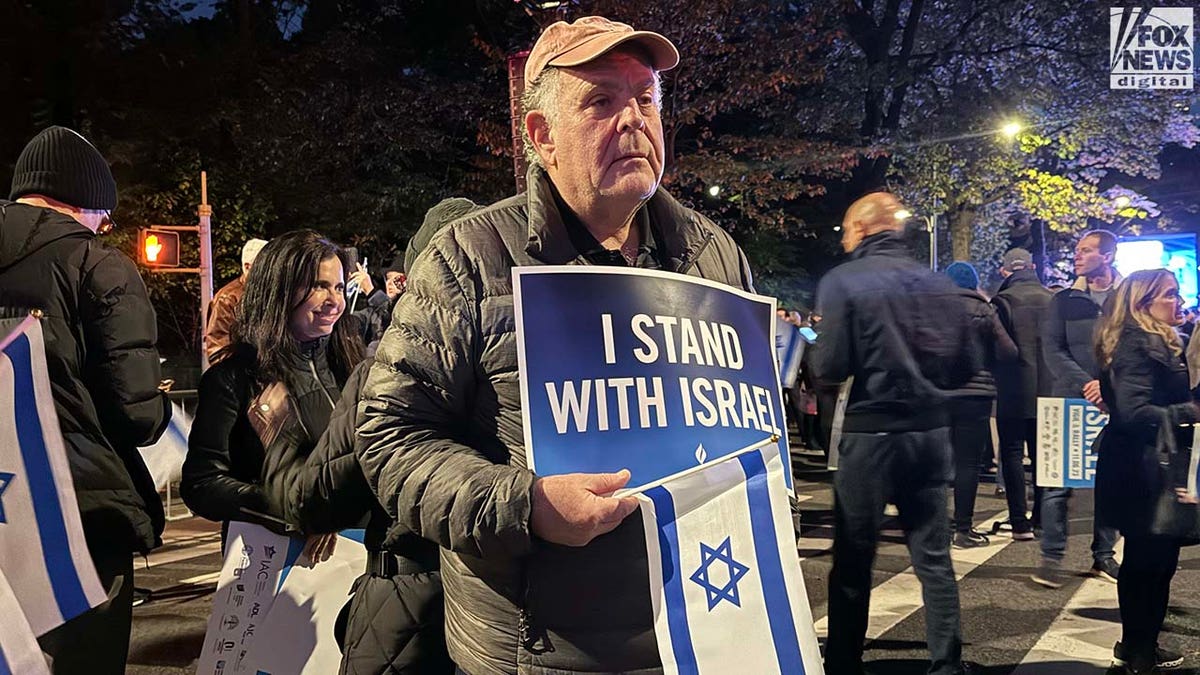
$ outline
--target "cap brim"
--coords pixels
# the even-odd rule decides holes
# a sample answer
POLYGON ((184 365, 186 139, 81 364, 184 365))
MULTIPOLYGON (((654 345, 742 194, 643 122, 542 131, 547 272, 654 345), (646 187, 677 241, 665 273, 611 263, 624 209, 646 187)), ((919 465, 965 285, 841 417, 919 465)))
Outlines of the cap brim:
POLYGON ((657 71, 670 70, 678 65, 680 58, 678 51, 668 39, 657 33, 649 31, 634 31, 626 33, 606 33, 598 35, 551 59, 546 65, 558 67, 571 67, 587 63, 626 43, 635 43, 644 47, 652 60, 651 66, 657 71))

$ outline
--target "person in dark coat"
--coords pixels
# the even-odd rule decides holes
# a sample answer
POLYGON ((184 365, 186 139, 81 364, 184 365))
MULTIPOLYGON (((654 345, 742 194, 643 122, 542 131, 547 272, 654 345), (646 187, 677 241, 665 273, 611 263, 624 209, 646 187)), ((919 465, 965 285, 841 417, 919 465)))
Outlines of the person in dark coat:
POLYGON ((1187 476, 1164 475, 1160 467, 1157 440, 1161 425, 1169 424, 1176 435, 1178 448, 1190 447, 1191 425, 1200 422, 1200 413, 1189 386, 1188 371, 1176 327, 1183 323, 1182 300, 1174 273, 1164 269, 1132 272, 1117 288, 1096 333, 1095 356, 1101 371, 1101 393, 1111 416, 1099 441, 1097 473, 1097 506, 1109 523, 1114 524, 1125 538, 1124 557, 1117 585, 1123 636, 1114 648, 1114 664, 1129 674, 1141 674, 1181 666, 1183 656, 1158 646, 1158 638, 1167 611, 1171 580, 1178 566, 1181 539, 1152 534, 1152 522, 1164 479, 1174 481, 1181 501, 1186 501, 1187 476))
MULTIPOLYGON (((368 551, 367 569, 354 585, 339 640, 343 653, 340 671, 343 675, 407 673, 451 673, 455 670, 445 646, 444 603, 437 544, 422 538, 390 518, 376 499, 357 459, 355 443, 355 416, 370 362, 358 366, 345 386, 328 428, 295 476, 275 475, 283 483, 271 490, 286 495, 284 520, 309 534, 332 533, 367 522, 364 544, 368 551)), ((479 206, 465 199, 447 199, 430 208, 417 235, 410 242, 408 251, 415 257, 438 230, 479 206)))
POLYGON ((826 673, 861 673, 875 552, 886 503, 897 505, 915 570, 922 585, 932 675, 963 674, 959 595, 950 556, 950 531, 947 527, 946 488, 952 477, 948 404, 953 391, 962 388, 984 366, 971 317, 968 293, 913 260, 901 236, 900 203, 889 193, 873 193, 852 204, 843 221, 843 245, 851 259, 827 274, 819 286, 816 311, 822 315, 810 360, 813 376, 828 383, 851 380, 834 484, 834 529, 833 564, 829 581, 829 634, 825 649, 826 673))
POLYGON ((983 365, 965 385, 952 393, 950 402, 951 436, 955 466, 954 493, 954 534, 952 545, 959 549, 986 546, 989 542, 987 536, 973 529, 973 516, 978 489, 981 460, 990 436, 990 420, 997 391, 992 370, 1000 363, 1007 363, 1016 359, 1017 348, 992 307, 980 293, 978 272, 968 262, 956 261, 947 267, 945 273, 958 286, 968 292, 968 305, 976 337, 983 350, 983 365))
POLYGON ((0 306, 41 311, 46 360, 59 426, 63 436, 87 545, 109 600, 41 637, 40 646, 53 660, 53 673, 124 673, 132 618, 133 552, 145 553, 158 546, 165 520, 158 492, 136 448, 154 443, 168 425, 171 409, 162 389, 155 314, 135 264, 118 251, 103 244, 96 235, 112 229, 110 212, 117 204, 116 185, 106 161, 91 143, 70 129, 55 126, 42 131, 26 145, 15 165, 10 201, 0 201, 0 306))
POLYGON ((205 327, 204 344, 205 356, 211 366, 214 362, 214 356, 230 344, 230 329, 235 320, 244 290, 246 278, 258 253, 267 242, 263 239, 253 238, 246 241, 242 249, 241 257, 243 273, 219 289, 213 297, 208 307, 208 320, 205 327))
MULTIPOLYGON (((1103 230, 1093 230, 1083 235, 1076 245, 1074 263, 1077 277, 1072 286, 1056 294, 1048 306, 1043 324, 1042 339, 1047 368, 1052 377, 1051 387, 1045 396, 1085 399, 1103 409, 1105 404, 1101 397, 1098 365, 1095 360, 1092 339, 1095 325, 1106 301, 1122 278, 1113 265, 1117 242, 1113 233, 1103 230)), ((1043 531, 1040 543, 1042 560, 1031 580, 1047 588, 1059 588, 1065 582, 1061 568, 1068 541, 1068 503, 1072 492, 1070 488, 1045 487, 1041 497, 1041 523, 1043 531)), ((1093 562, 1088 574, 1116 584, 1120 568, 1114 557, 1117 531, 1097 514, 1093 521, 1093 537, 1091 546, 1093 562)))
POLYGON ((1050 376, 1046 371, 1041 336, 1043 322, 1053 294, 1040 283, 1030 252, 1016 247, 1003 255, 1001 273, 1005 278, 992 301, 1000 321, 1017 345, 1018 355, 1015 362, 998 363, 994 371, 997 390, 996 418, 1000 449, 1000 460, 1013 540, 1028 541, 1034 539, 1034 523, 1040 523, 1040 488, 1035 487, 1032 520, 1027 514, 1026 486, 1023 459, 1027 447, 1030 460, 1036 463, 1037 435, 1037 398, 1050 376))
MULTIPOLYGON (((216 521, 238 520, 258 523, 278 532, 290 532, 283 515, 286 495, 271 492, 263 486, 280 484, 270 477, 293 470, 292 464, 307 455, 325 430, 351 371, 363 358, 364 347, 356 325, 343 315, 345 308, 344 254, 340 248, 312 230, 298 230, 275 238, 263 248, 249 274, 227 355, 218 353, 219 362, 203 374, 180 487, 182 499, 197 515, 216 521)), ((308 551, 315 560, 323 557, 334 536, 313 537, 308 551)))

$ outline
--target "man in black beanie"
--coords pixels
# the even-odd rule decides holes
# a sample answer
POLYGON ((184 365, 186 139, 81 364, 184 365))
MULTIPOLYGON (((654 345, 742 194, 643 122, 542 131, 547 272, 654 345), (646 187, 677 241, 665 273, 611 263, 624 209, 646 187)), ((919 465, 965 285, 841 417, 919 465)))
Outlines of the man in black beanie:
POLYGON ((53 673, 124 673, 132 620, 133 552, 145 553, 159 545, 165 516, 155 486, 136 448, 155 442, 169 423, 170 405, 161 389, 155 314, 135 265, 126 256, 100 242, 97 235, 112 228, 110 213, 117 203, 116 185, 106 161, 91 143, 70 129, 55 126, 42 131, 25 147, 16 163, 9 202, 0 199, 0 306, 41 310, 48 370, 61 431, 65 440, 86 541, 109 600, 39 638, 41 648, 51 657, 53 673))

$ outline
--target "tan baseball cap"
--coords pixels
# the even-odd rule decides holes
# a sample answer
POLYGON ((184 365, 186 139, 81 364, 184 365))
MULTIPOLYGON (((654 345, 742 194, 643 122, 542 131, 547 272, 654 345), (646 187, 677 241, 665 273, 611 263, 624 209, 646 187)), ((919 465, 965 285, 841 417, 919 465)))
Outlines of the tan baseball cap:
POLYGON ((601 56, 621 44, 635 42, 644 47, 652 60, 651 66, 658 71, 670 70, 678 65, 680 58, 676 47, 666 38, 658 33, 647 31, 636 31, 629 25, 597 16, 582 17, 571 23, 560 21, 547 27, 534 45, 525 64, 525 82, 528 87, 548 66, 567 67, 585 64, 601 56))

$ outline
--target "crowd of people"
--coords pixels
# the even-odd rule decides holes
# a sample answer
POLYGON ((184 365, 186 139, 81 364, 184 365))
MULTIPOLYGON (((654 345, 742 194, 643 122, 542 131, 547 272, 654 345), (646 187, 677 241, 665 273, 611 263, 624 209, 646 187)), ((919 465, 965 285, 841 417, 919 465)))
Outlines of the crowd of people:
MULTIPOLYGON (((340 245, 309 229, 245 243, 242 274, 213 298, 204 338, 207 361, 181 483, 182 498, 197 515, 224 523, 244 520, 306 539, 313 561, 328 558, 340 529, 365 526, 368 563, 338 627, 343 673, 655 672, 661 667, 648 588, 647 554, 635 498, 613 496, 629 473, 538 476, 527 470, 513 311, 512 267, 566 264, 623 266, 687 274, 752 292, 751 266, 732 238, 706 216, 680 203, 660 187, 665 159, 658 75, 680 63, 677 49, 667 38, 597 16, 550 25, 528 55, 523 106, 528 190, 485 207, 457 197, 434 206, 404 254, 386 269, 383 288, 340 245), (361 296, 362 309, 347 307, 350 287, 361 296)), ((1189 448, 1190 424, 1200 421, 1178 325, 1183 323, 1178 283, 1166 269, 1137 272, 1122 280, 1113 267, 1116 237, 1100 229, 1081 236, 1075 252, 1076 283, 1056 294, 1041 285, 1031 254, 1019 248, 1004 254, 1001 286, 988 301, 972 266, 958 262, 939 275, 911 259, 894 195, 877 191, 853 203, 841 223, 846 260, 822 279, 814 314, 786 318, 816 330, 793 402, 803 440, 829 448, 829 416, 841 388, 846 400, 834 487, 835 524, 825 659, 830 674, 861 674, 875 549, 887 504, 895 505, 923 591, 931 674, 964 673, 959 597, 949 551, 988 543, 973 526, 974 501, 994 415, 1012 539, 1040 542, 1043 562, 1032 579, 1043 586, 1061 586, 1069 489, 1037 488, 1029 515, 1024 456, 1036 465, 1038 395, 1084 398, 1112 415, 1100 440, 1092 574, 1117 582, 1123 632, 1113 662, 1130 674, 1177 667, 1183 658, 1157 645, 1181 544, 1195 543, 1185 526, 1162 526, 1163 494, 1188 507, 1186 480, 1159 463, 1163 447, 1189 448), (1118 533, 1126 538, 1123 567, 1113 560, 1118 533)), ((56 126, 34 137, 18 160, 9 202, 0 202, 0 305, 43 310, 48 363, 88 544, 109 600, 41 639, 55 673, 120 673, 124 668, 131 620, 132 556, 161 544, 162 508, 136 450, 161 435, 170 414, 159 371, 154 313, 134 263, 96 238, 111 226, 117 188, 103 156, 78 133, 56 126)))

